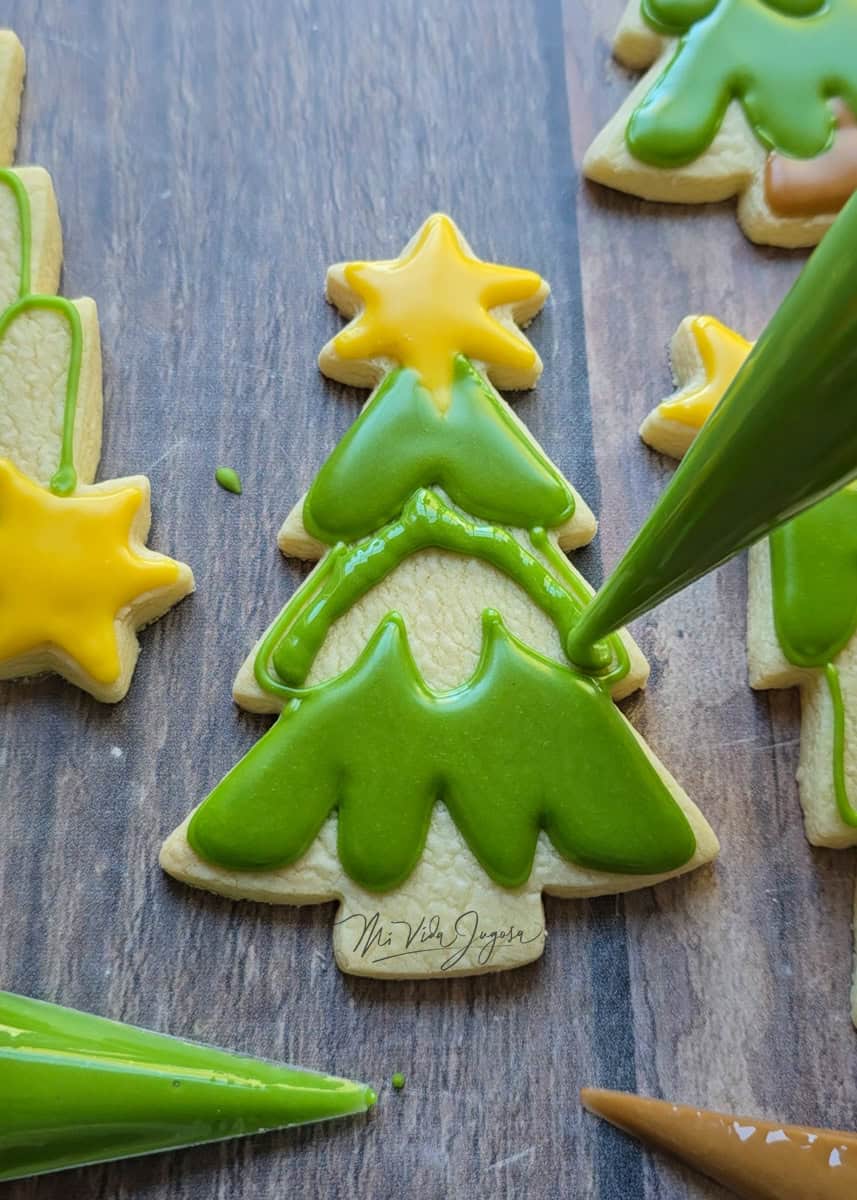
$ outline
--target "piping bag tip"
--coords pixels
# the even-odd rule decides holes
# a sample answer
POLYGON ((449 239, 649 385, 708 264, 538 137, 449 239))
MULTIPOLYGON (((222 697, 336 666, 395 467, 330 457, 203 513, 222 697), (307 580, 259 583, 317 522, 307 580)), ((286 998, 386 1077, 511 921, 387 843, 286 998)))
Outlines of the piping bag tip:
POLYGON ((787 1196, 799 1200, 851 1200, 857 1193, 857 1136, 851 1133, 784 1124, 774 1121, 706 1110, 622 1092, 585 1088, 580 1093, 581 1103, 590 1112, 659 1151, 667 1153, 728 1188, 745 1200, 784 1200, 787 1196))
POLYGON ((378 1100, 374 1089, 363 1083, 217 1049, 24 997, 0 991, 0 1094, 12 1100, 0 1108, 0 1181, 244 1136, 366 1112, 378 1100))
POLYGON ((593 643, 658 604, 857 476, 857 422, 853 419, 857 397, 857 197, 855 193, 824 236, 716 408, 701 429, 651 513, 572 632, 571 658, 587 669, 593 643))

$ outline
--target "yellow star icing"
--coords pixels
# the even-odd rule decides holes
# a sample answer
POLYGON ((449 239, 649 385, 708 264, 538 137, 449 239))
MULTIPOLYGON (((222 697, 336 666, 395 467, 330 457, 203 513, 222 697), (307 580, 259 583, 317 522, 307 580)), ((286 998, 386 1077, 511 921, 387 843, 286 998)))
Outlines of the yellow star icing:
POLYGON ((658 416, 699 429, 723 396, 752 349, 753 344, 712 316, 698 316, 691 323, 691 329, 703 366, 705 377, 704 381, 687 389, 658 406, 658 416))
POLYGON ((340 358, 350 360, 394 359, 401 366, 415 369, 441 409, 448 405, 456 354, 462 354, 489 367, 506 367, 537 374, 541 364, 536 351, 524 336, 492 315, 491 309, 514 306, 547 292, 547 286, 536 272, 484 262, 470 255, 450 217, 436 213, 426 221, 408 250, 399 258, 387 261, 347 263, 344 268, 345 283, 364 304, 361 313, 332 341, 333 349, 340 358))
POLYGON ((0 460, 0 662, 46 647, 58 648, 76 661, 84 672, 103 685, 115 682, 121 671, 116 619, 145 594, 176 584, 181 568, 178 562, 161 555, 142 556, 133 547, 135 518, 148 493, 139 485, 127 480, 90 489, 69 497, 59 497, 29 478, 7 460, 0 460))

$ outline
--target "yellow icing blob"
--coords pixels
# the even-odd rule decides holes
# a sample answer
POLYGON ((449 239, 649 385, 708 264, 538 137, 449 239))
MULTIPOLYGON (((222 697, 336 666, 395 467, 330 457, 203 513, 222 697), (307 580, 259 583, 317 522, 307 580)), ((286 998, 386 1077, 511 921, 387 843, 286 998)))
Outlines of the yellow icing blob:
POLYGON ((545 286, 539 275, 531 271, 483 262, 468 254, 451 219, 437 213, 426 221, 410 249, 402 257, 388 261, 348 263, 344 268, 347 285, 365 302, 362 312, 333 341, 334 350, 342 359, 363 360, 385 357, 416 371, 442 411, 448 408, 455 358, 458 353, 485 365, 532 370, 538 365, 538 357, 525 338, 496 319, 489 310, 531 299, 545 286))
POLYGON ((659 416, 699 429, 723 396, 752 349, 753 344, 712 316, 701 316, 692 319, 691 330, 703 364, 705 379, 701 384, 660 405, 658 410, 659 416))
POLYGON ((0 660, 14 658, 47 646, 57 647, 71 656, 90 677, 105 685, 114 682, 121 673, 115 623, 124 608, 147 593, 176 583, 180 565, 168 557, 153 554, 144 557, 132 549, 132 525, 145 496, 143 489, 123 481, 111 490, 101 489, 61 498, 21 473, 9 460, 0 461, 0 660))

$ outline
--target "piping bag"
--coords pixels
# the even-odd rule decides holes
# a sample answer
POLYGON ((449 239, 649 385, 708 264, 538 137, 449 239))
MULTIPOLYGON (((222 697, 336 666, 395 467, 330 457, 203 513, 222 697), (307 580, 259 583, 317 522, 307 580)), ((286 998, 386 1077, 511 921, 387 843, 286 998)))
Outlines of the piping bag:
POLYGON ((0 991, 0 1181, 272 1130, 366 1111, 377 1099, 371 1088, 347 1080, 233 1054, 10 993, 0 991))
POLYGON ((640 531, 567 638, 568 658, 583 670, 597 674, 610 658, 602 639, 713 569, 857 476, 857 193, 833 223, 714 411, 709 417, 640 531))

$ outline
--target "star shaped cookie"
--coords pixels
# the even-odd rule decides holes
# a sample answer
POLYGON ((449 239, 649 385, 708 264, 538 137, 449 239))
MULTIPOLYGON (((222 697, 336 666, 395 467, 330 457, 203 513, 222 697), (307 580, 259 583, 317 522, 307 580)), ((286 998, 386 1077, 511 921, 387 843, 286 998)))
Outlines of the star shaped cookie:
POLYGON ((150 483, 142 476, 94 484, 101 447, 102 393, 100 337, 96 304, 90 299, 69 300, 56 295, 62 256, 62 236, 51 177, 38 167, 11 168, 3 165, 11 158, 24 65, 23 49, 13 34, 0 30, 0 680, 54 671, 103 701, 119 701, 127 692, 139 650, 135 632, 194 589, 190 568, 145 548, 150 522, 150 483))
POLYGON ((647 416, 640 429, 641 438, 654 449, 676 458, 683 457, 704 422, 719 402, 752 349, 752 343, 712 316, 694 315, 684 318, 671 342, 671 359, 677 391, 661 403, 647 416))
POLYGON ((189 568, 144 546, 150 523, 149 481, 139 476, 80 488, 72 497, 60 497, 28 478, 7 460, 0 460, 0 655, 0 678, 54 671, 106 701, 118 700, 126 693, 138 652, 135 630, 158 617, 193 587, 189 568))
POLYGON ((360 387, 374 386, 394 364, 415 370, 441 410, 448 404, 456 355, 461 354, 482 365, 494 385, 507 391, 532 387, 541 375, 542 363, 534 347, 518 328, 534 318, 550 293, 547 283, 535 272, 481 261, 475 257, 454 222, 443 213, 430 216, 396 260, 337 264, 327 271, 327 298, 345 315, 355 319, 323 348, 318 361, 323 372, 338 381, 360 387))

